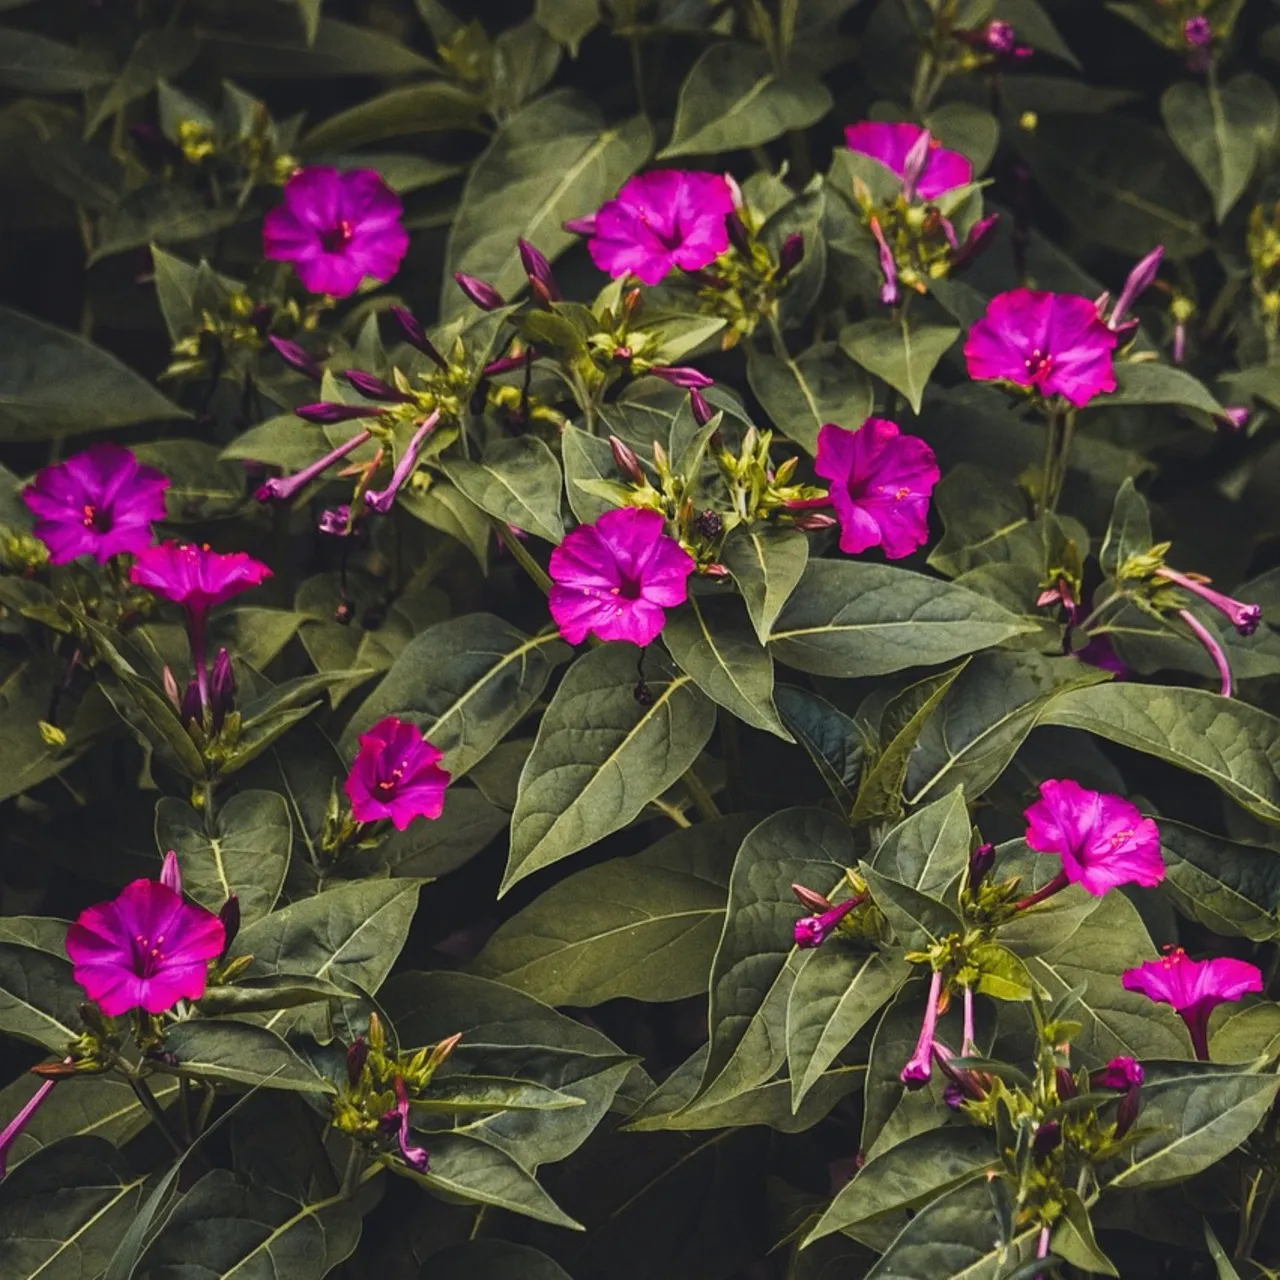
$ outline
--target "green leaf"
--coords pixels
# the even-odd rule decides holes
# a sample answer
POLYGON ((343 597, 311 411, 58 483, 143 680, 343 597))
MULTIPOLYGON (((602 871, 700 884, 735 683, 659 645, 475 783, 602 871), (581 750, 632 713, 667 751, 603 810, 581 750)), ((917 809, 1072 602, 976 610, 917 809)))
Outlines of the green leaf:
POLYGON ((1204 1229, 1206 1243, 1216 1268, 1218 1280, 1241 1280, 1240 1276, 1210 1225, 1209 1221, 1205 1218, 1204 1229))
POLYGON ((803 575, 808 559, 808 540, 801 531, 759 522, 733 530, 726 540, 721 560, 729 570, 746 604, 747 610, 760 642, 767 643, 773 625, 803 575))
POLYGON ((560 513, 560 501, 563 483, 560 465, 545 443, 533 435, 493 442, 486 448, 482 462, 454 458, 444 464, 445 472, 458 488, 481 509, 505 523, 556 544, 564 538, 564 528, 560 513))
POLYGON ((599 25, 601 19, 598 0, 535 0, 535 21, 558 42, 566 47, 572 57, 577 58, 581 41, 599 25))
POLYGON ((472 91, 445 81, 427 81, 398 88, 370 98, 323 121, 307 134, 302 144, 304 154, 354 148, 373 142, 425 132, 456 130, 479 131, 484 107, 482 100, 472 91))
MULTIPOLYGON (((179 523, 197 523, 226 518, 239 512, 246 503, 246 474, 243 464, 222 459, 218 447, 202 441, 172 439, 133 446, 139 460, 158 469, 170 478, 170 485, 165 494, 167 521, 179 523)), ((235 656, 247 659, 245 655, 237 652, 235 656)))
POLYGON ((534 1248, 501 1240, 480 1238, 444 1250, 431 1256, 430 1265, 432 1280, 518 1280, 572 1280, 558 1264, 534 1248))
POLYGON ((273 77, 298 76, 391 76, 424 73, 437 70, 429 60, 377 28, 322 17, 312 38, 268 39, 258 32, 230 27, 202 33, 204 40, 215 47, 220 67, 232 75, 273 77))
POLYGON ((949 934, 963 934, 963 926, 957 914, 936 898, 909 885, 878 872, 868 864, 861 863, 860 873, 866 881, 876 905, 884 915, 900 945, 910 951, 925 951, 949 934))
POLYGON ((354 1201, 337 1195, 306 1206, 265 1187, 244 1182, 229 1170, 213 1169, 183 1195, 155 1238, 150 1241, 134 1272, 135 1280, 156 1280, 182 1274, 199 1274, 209 1280, 269 1280, 285 1275, 300 1280, 320 1280, 355 1251, 361 1232, 361 1215, 354 1201))
POLYGON ((771 632, 771 647, 779 660, 809 673, 847 678, 881 675, 911 667, 938 664, 1001 642, 1024 631, 1027 625, 989 600, 954 584, 885 565, 843 560, 813 561, 771 632))
POLYGON ((465 786, 451 785, 446 795, 444 811, 438 819, 414 821, 404 832, 392 831, 372 850, 360 850, 352 856, 343 873, 349 878, 375 874, 382 867, 393 876, 418 879, 439 878, 459 868, 484 849, 508 824, 508 813, 496 807, 480 791, 465 786))
POLYGON ((798 972, 788 1000, 786 1031, 788 1072, 791 1080, 793 1108, 798 1111, 802 1102, 860 1030, 874 1018, 909 977, 913 967, 901 957, 878 952, 867 955, 856 954, 838 935, 800 957, 798 972))
POLYGON ((1110 578, 1116 578, 1121 568, 1130 557, 1149 553, 1154 544, 1149 506, 1145 498, 1136 490, 1131 478, 1126 478, 1117 492, 1109 525, 1103 543, 1099 559, 1102 570, 1110 578))
POLYGON ((264 1027, 232 1020, 190 1019, 178 1023, 167 1030, 164 1050, 177 1061, 166 1069, 176 1074, 211 1082, 229 1082, 274 1089, 320 1093, 334 1093, 334 1085, 297 1055, 281 1037, 264 1027))
POLYGON ((893 828, 884 839, 875 853, 873 864, 877 871, 926 894, 938 897, 958 878, 967 866, 971 845, 971 830, 965 796, 958 786, 949 794, 919 810, 893 828))
POLYGON ((5 942, 0 944, 0 1032, 65 1055, 69 1043, 81 1034, 80 1006, 85 994, 72 978, 72 967, 69 962, 45 951, 5 942))
POLYGON ((1180 1182, 1213 1165, 1239 1147, 1262 1120, 1280 1088, 1280 1077, 1213 1067, 1187 1065, 1185 1074, 1144 1084, 1140 1120, 1142 1130, 1155 1130, 1138 1142, 1106 1185, 1111 1188, 1154 1188, 1180 1182))
POLYGON ((0 942, 9 943, 46 952, 64 961, 68 959, 65 944, 69 921, 45 916, 0 916, 0 942))
POLYGON ((1089 407, 1100 409, 1115 405, 1165 404, 1189 407, 1220 418, 1225 412, 1224 408, 1199 380, 1182 369, 1147 361, 1121 361, 1115 364, 1117 387, 1114 392, 1097 397, 1089 407))
POLYGON ((874 395, 870 381, 836 343, 821 343, 792 358, 748 352, 748 381, 779 433, 799 443, 811 455, 816 455, 818 431, 828 422, 856 430, 874 410, 874 395))
POLYGON ((111 80, 111 71, 102 59, 75 47, 57 42, 35 33, 5 27, 0 44, 0 86, 25 93, 75 93, 90 89, 111 80))
POLYGON ((403 649, 377 687, 353 715, 340 744, 345 754, 355 753, 357 736, 389 714, 417 725, 429 741, 444 753, 443 766, 457 779, 479 762, 527 715, 542 694, 555 666, 570 653, 554 630, 530 637, 492 614, 478 613, 438 623, 421 632, 403 649))
POLYGON ((1090 1274, 1099 1274, 1119 1277, 1120 1274, 1098 1244, 1087 1208, 1075 1189, 1067 1187, 1064 1194, 1065 1211, 1055 1227, 1051 1239, 1051 1253, 1090 1274))
MULTIPOLYGON (((1000 128, 999 123, 989 111, 968 102, 957 101, 948 103, 930 112, 924 119, 924 124, 944 147, 961 152, 972 161, 975 174, 982 174, 991 163, 998 145, 1000 128)), ((1019 38, 1026 38, 1019 27, 1019 38)))
POLYGON ((501 894, 530 874, 588 846, 631 822, 650 801, 663 793, 693 764, 715 728, 715 707, 685 674, 676 674, 650 652, 645 659, 645 679, 653 699, 645 706, 635 696, 638 651, 629 644, 610 644, 583 655, 569 669, 545 713, 523 774, 512 822, 511 850, 501 894))
POLYGON ((796 64, 780 75, 764 48, 733 42, 712 45, 699 57, 681 86, 671 140, 658 158, 738 150, 767 142, 790 130, 806 128, 821 119, 832 107, 832 97, 814 70, 796 64))
POLYGON ((117 204, 104 213, 99 225, 97 242, 89 259, 90 266, 113 255, 153 244, 177 244, 213 235, 234 225, 242 217, 237 209, 211 207, 203 196, 189 189, 157 181, 126 193, 117 204))
POLYGON ((840 345, 852 360, 905 396, 915 413, 919 413, 927 384, 938 362, 960 335, 961 329, 947 325, 912 323, 904 312, 897 318, 875 317, 845 326, 840 333, 840 345))
MULTIPOLYGON (((1069 885, 1032 911, 1021 913, 999 928, 998 941, 1021 958, 1047 952, 1070 938, 1101 902, 1078 885, 1069 885)), ((1054 878, 1060 868, 1060 859, 1031 850, 1021 838, 998 845, 996 873, 1001 879, 1017 875, 1024 893, 1029 894, 1042 888, 1054 878)))
POLYGON ((257 1012, 270 1012, 328 1000, 339 1000, 352 996, 352 990, 321 979, 283 974, 257 978, 238 978, 234 985, 211 986, 197 1003, 200 1013, 208 1018, 228 1014, 240 1015, 257 1012))
POLYGON ((473 971, 556 1005, 592 1006, 620 997, 651 1001, 678 1000, 704 991, 723 920, 730 868, 742 838, 755 822, 750 816, 734 815, 673 832, 639 854, 606 862, 565 878, 499 928, 472 963, 473 971))
POLYGON ((695 1106, 712 1106, 763 1084, 774 1076, 786 1058, 786 1010, 799 956, 793 944, 794 923, 803 913, 789 887, 798 882, 825 893, 841 882, 855 855, 850 830, 834 815, 818 809, 799 808, 777 812, 754 828, 744 840, 734 864, 723 931, 712 967, 710 983, 710 1049, 695 1106))
POLYGON ((561 434, 561 460, 564 467, 566 494, 570 508, 580 523, 594 523, 599 516, 612 509, 614 504, 583 486, 602 481, 620 483, 611 449, 606 440, 590 434, 568 423, 561 434))
POLYGON ((950 1126, 917 1134, 869 1161, 838 1193, 804 1241, 805 1247, 828 1235, 864 1223, 880 1215, 916 1209, 957 1186, 971 1181, 998 1162, 991 1133, 981 1129, 950 1126))
POLYGON ((542 1085, 521 1080, 475 1075, 454 1075, 432 1082, 411 1102, 418 1113, 489 1113, 497 1111, 535 1111, 560 1110, 584 1106, 584 1099, 542 1085))
POLYGON ((853 720, 816 694, 793 685, 779 685, 775 692, 775 701, 788 729, 808 753, 844 814, 852 811, 860 774, 865 762, 865 751, 862 738, 853 720))
POLYGON ((1216 220, 1222 222, 1247 188, 1260 156, 1270 150, 1280 126, 1280 104, 1269 81, 1246 72, 1221 85, 1214 76, 1205 85, 1184 81, 1173 84, 1163 94, 1160 104, 1161 114, 1172 141, 1194 169, 1213 198, 1216 220))
POLYGON ((15 442, 41 441, 60 436, 160 420, 174 420, 188 416, 159 393, 150 382, 123 365, 116 358, 77 335, 7 308, 0 307, 0 350, 21 354, 21 359, 9 359, 0 370, 0 440, 15 442))
POLYGON ((75 1137, 41 1151, 10 1170, 0 1190, 0 1239, 5 1240, 5 1274, 8 1280, 65 1280, 102 1274, 136 1206, 144 1179, 135 1175, 117 1150, 101 1138, 75 1137))
POLYGON ((471 551, 482 571, 487 572, 489 545, 493 538, 492 524, 488 517, 451 483, 438 481, 425 494, 416 491, 400 492, 397 503, 417 519, 455 539, 471 551))
POLYGON ((1144 684, 1114 683, 1063 692, 1052 700, 1041 721, 1081 729, 1152 755, 1215 782, 1226 794, 1265 821, 1280 824, 1280 720, 1248 705, 1207 691, 1144 684))
POLYGON ((1280 861, 1274 850, 1233 842, 1163 818, 1158 822, 1166 872, 1165 887, 1179 911, 1220 935, 1244 937, 1254 941, 1269 941, 1277 936, 1277 910, 1280 906, 1280 861))
POLYGON ((102 96, 85 127, 85 137, 91 137, 106 120, 132 102, 152 92, 162 80, 171 79, 181 74, 193 62, 200 52, 200 42, 191 32, 181 29, 156 29, 143 32, 134 46, 122 71, 102 96))
POLYGON ((787 741, 793 740, 784 727, 773 704, 773 658, 754 633, 741 599, 735 595, 707 593, 702 595, 691 594, 686 603, 668 615, 662 634, 665 646, 677 665, 695 680, 705 694, 752 727, 771 732, 787 741))
POLYGON ((441 309, 444 318, 467 313, 471 305, 451 278, 455 272, 466 272, 489 281, 506 297, 523 288, 526 278, 516 249, 516 238, 525 238, 553 259, 575 241, 562 227, 563 221, 592 214, 650 156, 652 130, 645 117, 635 117, 616 126, 607 126, 597 108, 572 90, 556 90, 520 108, 500 128, 489 147, 472 168, 448 241, 441 309))
POLYGON ((171 849, 177 853, 185 892, 210 911, 218 912, 233 893, 238 897, 242 921, 246 926, 272 910, 284 885, 292 844, 292 829, 288 805, 284 797, 269 791, 238 792, 215 811, 211 831, 206 814, 173 797, 162 797, 155 808, 156 845, 162 853, 171 849))
POLYGON ((1210 1032, 1210 1060, 1218 1062, 1253 1064, 1262 1059, 1271 1060, 1280 1045, 1280 1006, 1268 1001, 1260 1003, 1226 1006, 1225 1013, 1210 1032))

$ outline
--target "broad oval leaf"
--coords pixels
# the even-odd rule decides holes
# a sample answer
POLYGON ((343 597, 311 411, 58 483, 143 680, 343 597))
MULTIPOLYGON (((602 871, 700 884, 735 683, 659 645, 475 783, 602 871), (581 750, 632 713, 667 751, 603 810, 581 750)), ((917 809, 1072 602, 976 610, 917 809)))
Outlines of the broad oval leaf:
POLYGON ((1256 941, 1272 940, 1278 932, 1277 909, 1280 905, 1280 860, 1274 850, 1234 842, 1161 817, 1159 824, 1161 845, 1166 865, 1165 890, 1172 896, 1175 906, 1184 914, 1222 935, 1244 937, 1256 941))
POLYGON ((949 325, 929 324, 909 321, 905 309, 898 318, 874 317, 847 325, 840 333, 840 345, 852 360, 872 374, 882 379, 906 397, 914 413, 919 414, 928 381, 939 361, 960 335, 961 329, 949 325))
POLYGON ((79 1008, 86 996, 72 978, 72 966, 67 960, 42 950, 0 941, 0 1031, 62 1055, 82 1030, 79 1008))
POLYGON ((174 1073, 214 1083, 227 1082, 267 1088, 316 1093, 332 1093, 335 1086, 325 1077, 320 1075, 292 1049, 284 1039, 267 1028, 233 1020, 191 1019, 179 1022, 167 1031, 164 1050, 175 1059, 170 1068, 174 1073))
POLYGON ((860 426, 873 411, 874 397, 870 380, 836 343, 819 344, 794 357, 749 353, 748 372, 749 384, 780 433, 796 441, 811 455, 817 455, 817 435, 823 425, 833 423, 852 430, 860 426))
POLYGON ((877 871, 926 894, 938 896, 959 877, 967 865, 971 844, 971 827, 964 795, 959 787, 948 795, 919 810, 894 827, 885 837, 875 853, 873 865, 877 871))
POLYGON ((444 471, 462 493, 484 511, 507 524, 553 543, 559 543, 564 538, 564 527, 560 512, 560 503, 563 481, 560 464, 547 446, 535 436, 522 436, 514 439, 493 441, 486 449, 482 460, 454 459, 444 463, 444 471))
POLYGON ((804 747, 844 814, 852 812, 862 770, 865 766, 866 745, 859 728, 852 719, 815 693, 792 685, 779 685, 775 693, 775 701, 786 725, 797 741, 804 747))
POLYGON ((748 613, 761 644, 767 642, 772 626, 802 577, 808 560, 808 540, 801 531, 759 522, 734 530, 726 540, 721 560, 729 570, 745 602, 748 613))

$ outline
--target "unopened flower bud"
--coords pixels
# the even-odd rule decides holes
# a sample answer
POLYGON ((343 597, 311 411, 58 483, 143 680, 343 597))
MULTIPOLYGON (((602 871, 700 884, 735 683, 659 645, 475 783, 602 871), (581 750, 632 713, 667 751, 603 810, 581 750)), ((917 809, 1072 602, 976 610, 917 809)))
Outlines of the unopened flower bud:
POLYGON ((831 904, 827 897, 801 884, 793 883, 791 887, 793 893, 802 905, 815 913, 820 913, 831 909, 831 904))
POLYGON ((714 416, 714 412, 709 404, 699 389, 695 387, 690 389, 689 393, 690 405, 695 421, 699 427, 706 426, 714 416))
POLYGON ((181 872, 175 850, 170 850, 164 855, 159 882, 176 894, 182 895, 182 881, 181 872))
POLYGON ((640 466, 638 458, 634 451, 624 442, 612 434, 609 438, 610 447, 618 468, 637 484, 645 484, 645 478, 640 466))
POLYGON ((427 337, 424 328, 408 309, 400 306, 391 306, 389 311, 399 325, 407 341, 418 350, 425 354, 442 369, 448 369, 447 362, 427 337))
POLYGON ((1066 1102, 1078 1096, 1078 1088, 1075 1078, 1068 1068, 1059 1066, 1055 1068, 1055 1075, 1057 1094, 1060 1102, 1066 1102))
POLYGON ((738 252, 745 257, 751 257, 751 238, 740 213, 735 210, 726 217, 726 229, 731 243, 738 252))
POLYGON ((215 733, 220 731, 228 713, 234 708, 236 685, 231 659, 228 650, 224 647, 219 649, 212 667, 210 678, 210 706, 212 714, 212 726, 215 733))
POLYGON ((184 724, 201 724, 203 719, 202 708, 199 685, 197 680, 193 678, 188 684, 184 693, 179 710, 179 716, 184 724))
POLYGON ((1248 424, 1252 415, 1250 409, 1245 406, 1227 406, 1223 415, 1219 420, 1230 429, 1234 431, 1243 430, 1248 424))
POLYGON ((459 287, 472 302, 483 310, 490 311, 500 309, 506 305, 505 299, 492 285, 474 276, 464 273, 455 273, 454 278, 459 287))
POLYGON ((595 213, 583 217, 566 220, 561 224, 564 230, 571 234, 589 237, 594 237, 596 233, 596 215, 595 213))
POLYGON ((299 344, 276 336, 269 336, 268 340, 282 360, 292 368, 318 383, 322 380, 323 372, 320 367, 299 344))
POLYGON ((354 389, 367 398, 380 401, 403 403, 412 402, 412 397, 377 377, 364 371, 351 369, 344 371, 342 376, 354 389))
POLYGON ((379 416, 387 411, 365 405, 349 405, 333 402, 321 402, 300 406, 294 410, 295 414, 305 421, 320 425, 327 425, 379 416))
POLYGON ((702 390, 714 386, 714 379, 689 366, 655 366, 648 371, 653 375, 679 388, 687 390, 695 389, 702 390))
POLYGON ((546 303, 563 301, 563 296, 554 277, 550 263, 546 256, 528 241, 520 238, 518 245, 522 264, 528 276, 531 286, 546 303))
POLYGON ((805 239, 803 233, 797 232, 788 236, 785 240, 780 251, 777 275, 778 279, 784 279, 798 266, 805 256, 805 239))
POLYGON ((623 311, 628 320, 633 320, 641 310, 643 305, 643 292, 637 287, 629 290, 623 297, 623 311))
POLYGON ((358 1086, 369 1054, 369 1045, 365 1037, 360 1036, 353 1041, 348 1050, 346 1057, 346 1063, 347 1077, 350 1085, 353 1089, 358 1086))
POLYGON ((463 1033, 459 1032, 438 1042, 432 1049, 427 1061, 427 1068, 432 1073, 450 1057, 463 1038, 463 1033))
POLYGON ((167 698, 176 711, 181 714, 182 702, 182 696, 171 668, 166 665, 163 669, 162 676, 163 689, 167 698))
POLYGON ((984 32, 986 46, 992 52, 999 54, 1007 54, 1013 51, 1016 39, 1015 30, 1010 22, 999 20, 991 20, 987 25, 984 32))
POLYGON ((980 887, 983 881, 994 865, 996 858, 996 852, 994 844, 988 842, 981 845, 970 853, 968 872, 968 884, 970 893, 976 892, 980 887))
POLYGON ((1141 1085, 1135 1082, 1126 1092, 1117 1108, 1114 1136, 1117 1139, 1123 1138, 1131 1128, 1139 1113, 1141 1085))
POLYGON ((708 509, 701 512, 695 517, 694 528, 701 537, 710 540, 718 539, 724 532, 724 519, 718 511, 708 509))
POLYGON ((1187 44, 1193 48, 1203 48, 1209 45, 1213 38, 1213 30, 1210 20, 1205 15, 1198 15, 1187 19, 1184 24, 1183 31, 1187 44))
POLYGON ((1056 1121, 1049 1121, 1039 1125, 1036 1131, 1033 1142, 1033 1152, 1036 1159, 1042 1161, 1048 1158, 1061 1144, 1062 1140, 1061 1125, 1056 1121))
POLYGON ((223 955, 229 951, 237 936, 241 925, 241 911, 239 899, 237 894, 233 893, 228 896, 219 913, 219 918, 223 926, 225 938, 223 955))
POLYGON ((818 511, 810 511, 794 516, 791 521, 793 527, 805 531, 817 531, 835 526, 838 522, 837 518, 827 513, 818 511))

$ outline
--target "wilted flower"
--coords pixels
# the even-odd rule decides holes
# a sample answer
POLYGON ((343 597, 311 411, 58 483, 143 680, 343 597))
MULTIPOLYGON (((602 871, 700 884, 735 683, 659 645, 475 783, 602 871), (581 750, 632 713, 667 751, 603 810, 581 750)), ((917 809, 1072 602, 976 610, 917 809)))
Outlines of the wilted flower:
POLYGON ((116 554, 140 552, 152 541, 152 523, 165 518, 165 492, 170 483, 168 476, 139 462, 130 450, 109 442, 95 445, 55 466, 43 468, 23 493, 25 503, 37 517, 33 533, 47 545, 51 564, 66 564, 82 555, 92 555, 102 564, 116 554))
POLYGON ((403 207, 400 199, 374 170, 365 169, 343 172, 328 166, 312 166, 296 171, 284 187, 282 204, 267 214, 263 225, 264 256, 273 261, 292 261, 304 287, 313 293, 345 297, 355 292, 367 276, 383 283, 394 277, 409 247, 409 237, 402 223, 403 207))
POLYGON ((974 174, 971 162, 960 153, 944 148, 920 126, 908 122, 890 123, 863 121, 847 127, 845 133, 848 148, 875 159, 900 177, 907 178, 907 161, 914 148, 919 147, 924 137, 924 154, 914 167, 919 169, 914 175, 912 195, 926 202, 935 201, 950 191, 972 183, 974 174))
POLYGON ((1117 388, 1112 355, 1118 336, 1100 320, 1094 301, 1075 295, 1034 291, 1021 288, 993 297, 984 316, 971 328, 964 350, 970 376, 977 380, 999 380, 1038 390, 1043 396, 1062 395, 1076 407, 1082 407, 1099 394, 1117 388))
POLYGON ((439 765, 443 753, 427 741, 416 726, 391 716, 383 719, 359 737, 359 747, 344 786, 357 822, 374 822, 388 817, 399 831, 404 831, 416 817, 438 818, 442 813, 450 774, 439 765))
POLYGON ((692 272, 707 266, 730 248, 726 218, 735 209, 731 189, 721 175, 694 171, 660 170, 632 177, 613 199, 601 206, 590 226, 588 249, 596 266, 614 278, 633 275, 648 286, 657 285, 674 267, 692 272))
POLYGON ((1262 620, 1262 609, 1258 604, 1242 602, 1210 588, 1206 580, 1197 575, 1188 575, 1162 566, 1154 576, 1169 581, 1198 596, 1223 614, 1240 635, 1249 636, 1256 632, 1262 620))
POLYGON ((1043 900, 1070 883, 1078 883, 1090 894, 1099 898, 1118 885, 1133 883, 1152 888, 1164 879, 1165 871, 1157 825, 1123 797, 1087 790, 1073 780, 1048 780, 1040 784, 1040 799, 1026 810, 1028 847, 1038 852, 1059 854, 1063 867, 1057 878, 1019 905, 1023 908, 1043 900))
POLYGON ((380 491, 368 490, 365 495, 365 500, 369 508, 383 515, 390 510, 399 491, 416 468, 419 454, 429 434, 435 429, 440 419, 440 411, 436 410, 421 422, 405 451, 396 465, 387 488, 380 491))
POLYGON ((1202 48, 1210 44, 1213 38, 1213 29, 1210 21, 1205 15, 1198 15, 1187 19, 1184 24, 1183 31, 1187 44, 1194 48, 1202 48))
POLYGON ((935 970, 932 974, 928 996, 926 1010, 916 1048, 911 1058, 900 1073, 901 1082, 909 1089, 919 1089, 929 1082, 932 1074, 933 1049, 942 990, 942 973, 935 970))
POLYGON ((1105 1088, 1123 1092, 1136 1085, 1141 1085, 1145 1078, 1144 1069, 1136 1059, 1128 1056, 1119 1056, 1109 1061, 1105 1067, 1093 1073, 1090 1079, 1091 1087, 1097 1089, 1105 1088))
POLYGON ((410 1118, 410 1103, 404 1079, 396 1075, 394 1086, 397 1100, 397 1106, 383 1117, 383 1125, 388 1131, 396 1134, 398 1146, 402 1157, 408 1165, 418 1173, 426 1173, 429 1167, 429 1152, 424 1148, 414 1145, 411 1141, 410 1118))
POLYGON ((664 532, 664 519, 659 512, 647 509, 621 508, 604 513, 594 524, 578 526, 552 551, 548 569, 553 583, 549 596, 549 609, 564 638, 574 645, 582 642, 590 631, 605 641, 627 641, 644 647, 657 637, 665 622, 665 610, 683 603, 688 596, 688 578, 696 566, 692 556, 664 532))
POLYGON ((815 472, 831 482, 830 498, 841 525, 840 549, 852 555, 880 545, 890 560, 908 556, 927 541, 930 496, 941 475, 932 450, 922 439, 901 434, 895 423, 871 417, 855 432, 828 423, 819 430, 815 472))
MULTIPOLYGON (((126 886, 115 900, 87 908, 69 928, 65 948, 74 968, 73 977, 106 1015, 116 1017, 138 1007, 153 1015, 166 1012, 182 999, 197 1000, 205 993, 209 961, 217 958, 225 949, 225 930, 222 921, 210 911, 182 900, 180 879, 174 888, 160 881, 138 879, 126 886)), ((175 858, 168 875, 177 869, 175 858)))
POLYGON ((1142 993, 1154 1001, 1170 1004, 1186 1023, 1198 1058, 1208 1061, 1207 1029, 1211 1012, 1221 1003, 1239 1001, 1245 994, 1263 991, 1263 976, 1257 966, 1241 960, 1223 957, 1200 961, 1192 960, 1181 947, 1167 949, 1165 956, 1126 971, 1122 979, 1125 989, 1142 993))
POLYGON ((869 220, 869 226, 877 243, 882 281, 879 297, 882 303, 889 306, 896 305, 901 297, 898 282, 898 272, 896 258, 884 235, 879 219, 873 215, 869 220))
POLYGON ((291 476, 270 479, 257 489, 254 497, 260 502, 290 499, 337 462, 357 449, 371 438, 371 432, 364 429, 307 467, 291 476))
POLYGON ((794 927, 794 941, 796 946, 802 949, 811 949, 820 945, 837 927, 842 920, 866 900, 866 895, 860 895, 842 902, 820 914, 804 917, 797 921, 794 927))

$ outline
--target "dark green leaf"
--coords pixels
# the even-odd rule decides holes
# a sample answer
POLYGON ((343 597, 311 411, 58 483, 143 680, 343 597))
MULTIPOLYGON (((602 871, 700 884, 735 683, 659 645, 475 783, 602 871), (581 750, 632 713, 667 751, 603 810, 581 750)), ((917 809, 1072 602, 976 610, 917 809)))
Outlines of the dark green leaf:
POLYGON ((871 413, 875 404, 871 383, 835 342, 811 347, 797 357, 750 354, 748 366, 749 384, 781 434, 794 440, 814 456, 817 451, 817 435, 822 426, 830 422, 852 430, 860 426, 871 413))
POLYGON ((864 862, 860 869, 877 906, 884 915, 900 945, 910 951, 925 951, 947 935, 963 933, 963 927, 957 914, 936 898, 911 886, 876 871, 864 862))
POLYGON ((918 414, 929 379, 938 362, 960 335, 961 329, 946 325, 911 323, 904 312, 898 319, 875 317, 848 325, 840 333, 840 345, 852 360, 905 396, 913 411, 918 414))
POLYGON ((524 436, 495 442, 486 449, 482 462, 454 459, 445 464, 445 472, 458 488, 481 509, 505 523, 554 543, 560 542, 565 534, 559 506, 563 482, 559 463, 546 445, 535 436, 524 436))
POLYGON ((34 93, 73 93, 90 89, 111 79, 111 71, 101 58, 71 46, 54 41, 35 33, 5 27, 0 44, 0 86, 21 92, 34 93))
POLYGON ((432 1280, 527 1280, 572 1280, 554 1261, 531 1247, 495 1239, 481 1238, 447 1249, 430 1257, 432 1280))
POLYGON ((5 942, 0 944, 0 1031, 60 1054, 65 1054, 71 1041, 81 1033, 80 1005, 84 999, 84 993, 72 978, 72 966, 68 961, 42 950, 5 942))
POLYGON ((732 575, 743 598, 760 643, 767 643, 772 626, 803 575, 808 558, 808 540, 801 531, 757 523, 733 531, 725 543, 722 560, 732 575))
POLYGON ((212 1082, 230 1082, 267 1088, 319 1093, 333 1091, 333 1085, 296 1054, 282 1038, 266 1028, 243 1022, 193 1019, 180 1022, 167 1031, 164 1050, 177 1060, 169 1069, 178 1074, 212 1082))
POLYGON ((938 896, 959 877, 967 865, 971 844, 970 822, 964 795, 959 787, 949 794, 924 807, 894 827, 876 850, 873 863, 877 871, 926 894, 938 896))
POLYGON ((1230 841, 1163 818, 1158 823, 1167 873, 1164 885, 1181 912, 1219 934, 1266 941, 1277 935, 1277 909, 1280 905, 1280 859, 1273 850, 1230 841))
POLYGON ((844 814, 852 811, 860 774, 865 762, 865 745, 853 720, 816 694, 798 687, 784 684, 776 688, 775 701, 787 727, 796 739, 807 751, 844 814))

